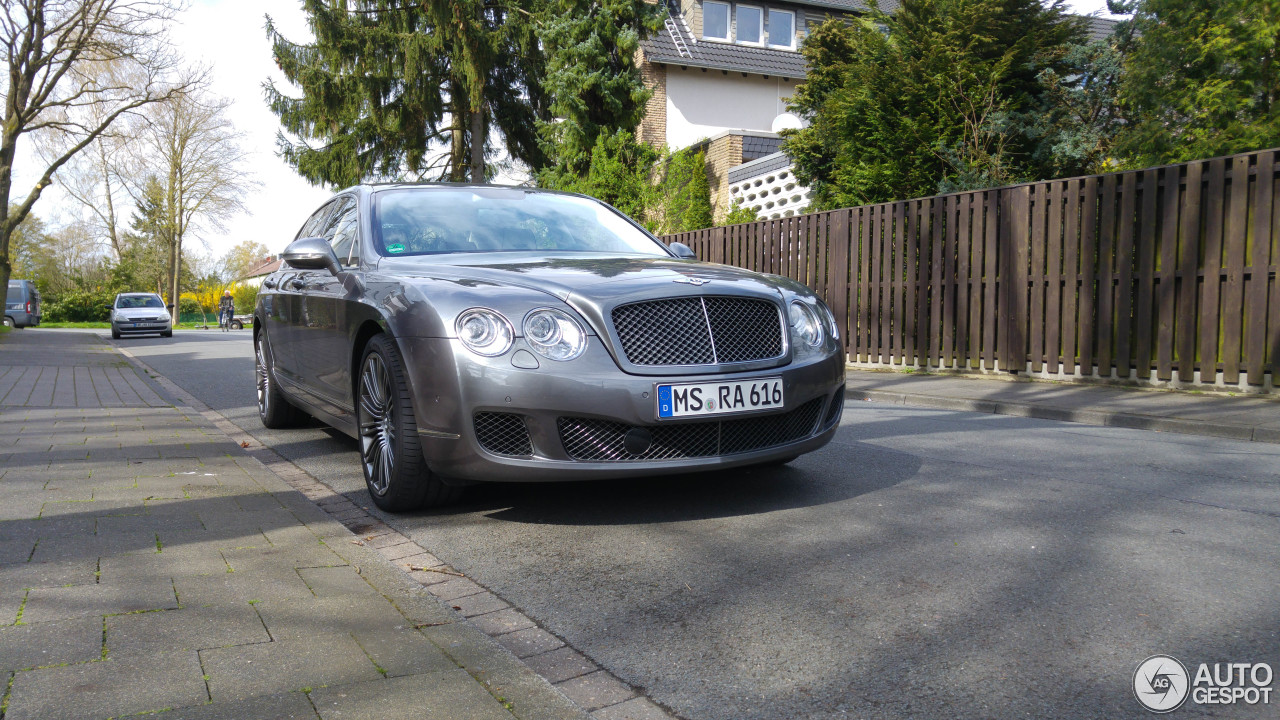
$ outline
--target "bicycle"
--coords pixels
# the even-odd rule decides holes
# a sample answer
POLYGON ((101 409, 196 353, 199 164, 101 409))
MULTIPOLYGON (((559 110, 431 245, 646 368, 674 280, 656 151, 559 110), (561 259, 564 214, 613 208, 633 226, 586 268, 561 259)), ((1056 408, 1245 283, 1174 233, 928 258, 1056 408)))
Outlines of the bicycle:
POLYGON ((220 329, 224 332, 229 332, 231 328, 231 324, 233 316, 233 312, 229 309, 219 311, 219 319, 218 324, 220 329))

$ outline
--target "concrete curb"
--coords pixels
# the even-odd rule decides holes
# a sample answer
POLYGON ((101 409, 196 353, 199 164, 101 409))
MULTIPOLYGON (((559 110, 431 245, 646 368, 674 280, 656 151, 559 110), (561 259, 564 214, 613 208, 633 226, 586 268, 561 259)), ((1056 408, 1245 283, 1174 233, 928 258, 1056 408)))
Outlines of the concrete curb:
POLYGON ((242 447, 246 453, 307 499, 313 514, 341 526, 344 542, 333 542, 332 549, 347 561, 362 568, 362 576, 416 622, 433 644, 483 685, 518 719, 563 718, 606 720, 628 717, 646 720, 672 720, 675 716, 546 630, 505 601, 447 565, 427 550, 262 444, 239 427, 168 379, 123 347, 109 343, 180 406, 189 407, 242 447), (571 678, 560 674, 550 677, 524 661, 538 655, 568 651, 574 655, 577 665, 571 678), (424 606, 420 594, 424 589, 439 602, 424 606), (525 645, 536 646, 537 653, 521 649, 525 645), (405 590, 410 585, 417 595, 405 590))
POLYGON ((1078 423, 1087 425, 1116 427, 1257 442, 1280 443, 1280 429, 1276 429, 1217 423, 1099 410, 1080 410, 1018 402, 982 400, 926 394, 846 388, 846 400, 872 401, 907 406, 1004 415, 1078 423))

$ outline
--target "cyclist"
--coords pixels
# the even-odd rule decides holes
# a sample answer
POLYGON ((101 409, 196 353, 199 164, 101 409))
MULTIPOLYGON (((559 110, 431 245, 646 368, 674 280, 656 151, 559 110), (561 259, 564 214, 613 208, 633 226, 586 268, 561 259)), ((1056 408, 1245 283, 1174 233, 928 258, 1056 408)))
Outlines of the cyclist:
POLYGON ((224 294, 220 301, 219 308, 219 327, 225 332, 230 330, 231 322, 234 312, 234 302, 231 293, 228 289, 224 294))

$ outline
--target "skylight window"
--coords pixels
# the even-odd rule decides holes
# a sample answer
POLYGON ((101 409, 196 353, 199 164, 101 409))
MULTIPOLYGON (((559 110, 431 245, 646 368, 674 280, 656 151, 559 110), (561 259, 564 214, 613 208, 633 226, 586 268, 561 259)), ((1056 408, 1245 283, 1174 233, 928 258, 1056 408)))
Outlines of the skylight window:
POLYGON ((763 31, 764 12, 760 7, 737 5, 736 39, 738 43, 760 45, 764 44, 763 31))
POLYGON ((703 39, 730 42, 730 7, 728 3, 705 1, 703 5, 703 39))
POLYGON ((788 49, 794 48, 795 28, 795 16, 793 12, 773 9, 769 9, 767 15, 768 46, 777 48, 788 49))

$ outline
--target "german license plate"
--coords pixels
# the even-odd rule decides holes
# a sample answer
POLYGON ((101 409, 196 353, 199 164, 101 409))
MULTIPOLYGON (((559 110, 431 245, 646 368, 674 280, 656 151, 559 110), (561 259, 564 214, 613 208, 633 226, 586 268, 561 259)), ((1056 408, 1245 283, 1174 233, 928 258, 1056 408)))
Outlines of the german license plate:
POLYGON ((659 419, 731 414, 783 408, 784 402, 783 383, 779 376, 741 381, 729 382, 667 384, 657 386, 657 407, 659 419))

